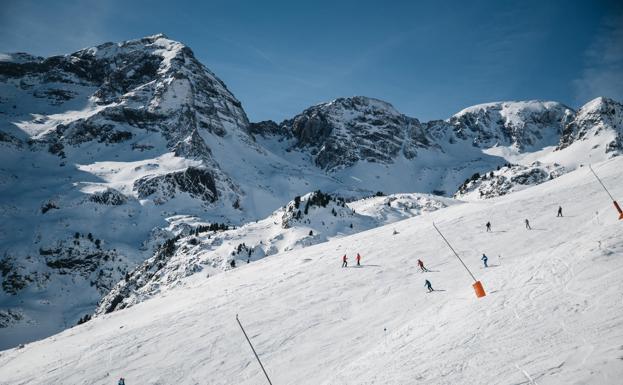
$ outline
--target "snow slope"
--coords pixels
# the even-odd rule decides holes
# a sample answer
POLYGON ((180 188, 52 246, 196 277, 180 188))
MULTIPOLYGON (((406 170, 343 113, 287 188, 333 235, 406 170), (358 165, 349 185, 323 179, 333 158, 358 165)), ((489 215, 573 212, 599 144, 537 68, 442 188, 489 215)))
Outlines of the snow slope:
MULTIPOLYGON (((237 312, 275 384, 618 384, 623 373, 623 308, 620 303, 623 286, 623 228, 609 200, 584 167, 553 180, 503 197, 463 204, 304 249, 278 254, 208 279, 198 276, 164 295, 80 325, 50 338, 0 353, 0 384, 111 384, 122 375, 128 384, 260 384, 265 380, 234 319, 237 312), (471 278, 434 232, 430 222, 435 221, 488 291, 487 297, 477 300, 471 287, 471 278), (362 252, 364 267, 340 269, 340 255, 362 252), (433 272, 418 273, 415 258, 422 258, 433 272), (481 269, 478 257, 484 252, 489 255, 491 268, 481 269), (422 285, 427 277, 438 291, 428 294, 422 285), (491 221, 494 232, 484 233, 484 222, 491 221), (565 217, 555 218, 557 206, 563 206, 565 217), (523 228, 523 218, 530 218, 533 230, 523 228)), ((593 166, 616 197, 623 197, 623 159, 619 157, 593 166)))
POLYGON ((342 199, 318 192, 314 192, 305 195, 277 210, 270 216, 262 220, 248 223, 240 227, 223 231, 208 231, 210 227, 194 218, 181 218, 168 230, 179 235, 160 248, 154 255, 125 276, 99 303, 95 315, 103 314, 131 306, 182 284, 196 273, 208 277, 230 269, 231 260, 238 266, 256 261, 267 256, 291 250, 300 249, 395 222, 400 220, 440 209, 461 202, 452 199, 421 194, 401 194, 379 197, 373 197, 347 203, 342 199), (174 226, 187 225, 186 231, 174 226))

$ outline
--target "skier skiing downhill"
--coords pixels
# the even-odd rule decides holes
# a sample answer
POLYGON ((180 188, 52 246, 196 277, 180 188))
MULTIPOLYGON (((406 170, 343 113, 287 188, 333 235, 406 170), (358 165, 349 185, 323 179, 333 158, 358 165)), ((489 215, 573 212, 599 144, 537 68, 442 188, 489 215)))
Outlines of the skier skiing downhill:
POLYGON ((434 291, 434 288, 433 290, 432 285, 430 281, 429 280, 425 280, 425 286, 428 290, 429 293, 433 291, 434 291))
POLYGON ((423 261, 420 259, 418 259, 418 265, 420 268, 422 272, 427 272, 429 271, 424 265, 423 261))
POLYGON ((529 225, 529 220, 527 219, 525 219, 525 223, 526 229, 531 230, 530 223, 529 225))
POLYGON ((488 221, 486 224, 486 230, 487 232, 491 232, 491 223, 488 221))
POLYGON ((342 268, 347 267, 347 255, 345 254, 342 258, 342 268))
POLYGON ((124 378, 120 378, 118 382, 118 385, 125 385, 125 382, 124 378))
POLYGON ((482 257, 481 258, 482 262, 483 260, 484 266, 486 269, 488 266, 487 261, 488 263, 488 257, 483 253, 482 257))
POLYGON ((560 206, 559 206, 557 214, 557 217, 563 217, 562 211, 562 207, 560 206))
POLYGON ((361 266, 360 263, 361 257, 359 253, 358 252, 356 258, 357 266, 361 266))

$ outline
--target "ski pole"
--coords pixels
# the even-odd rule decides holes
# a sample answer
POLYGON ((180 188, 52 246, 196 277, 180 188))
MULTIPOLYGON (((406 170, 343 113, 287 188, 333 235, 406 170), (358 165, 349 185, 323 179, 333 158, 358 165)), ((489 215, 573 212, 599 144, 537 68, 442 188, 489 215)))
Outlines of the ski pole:
POLYGON ((272 385, 272 383, 266 371, 265 370, 263 365, 251 342, 237 315, 239 314, 236 314, 236 319, 242 331, 252 350, 262 370, 266 377, 269 384, 272 385))

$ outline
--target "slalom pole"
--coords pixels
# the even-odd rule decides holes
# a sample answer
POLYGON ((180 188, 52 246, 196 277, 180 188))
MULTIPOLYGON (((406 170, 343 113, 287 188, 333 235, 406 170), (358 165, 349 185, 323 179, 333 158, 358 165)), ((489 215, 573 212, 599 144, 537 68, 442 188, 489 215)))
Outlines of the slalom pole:
POLYGON ((265 370, 263 365, 251 342, 237 315, 239 314, 236 314, 236 319, 242 331, 252 350, 262 370, 266 377, 269 384, 272 385, 272 383, 266 371, 265 370))
POLYGON ((623 221, 623 211, 617 202, 608 190, 592 168, 592 167, 589 163, 589 168, 597 180, 606 192, 610 198, 612 200, 615 207, 619 214, 619 219, 623 221))
POLYGON ((458 254, 454 249, 449 242, 437 227, 433 221, 433 225, 435 229, 439 234, 444 241, 464 267, 474 281, 473 287, 475 291, 478 298, 486 296, 486 294, 482 285, 480 281, 477 280, 473 274, 465 264, 458 254))

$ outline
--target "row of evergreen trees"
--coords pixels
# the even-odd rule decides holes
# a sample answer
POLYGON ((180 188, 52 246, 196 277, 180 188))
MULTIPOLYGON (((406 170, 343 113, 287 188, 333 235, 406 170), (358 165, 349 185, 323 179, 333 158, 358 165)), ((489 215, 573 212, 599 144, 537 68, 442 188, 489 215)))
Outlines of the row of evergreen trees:
POLYGON ((200 225, 191 230, 191 234, 197 236, 201 233, 204 232, 211 231, 215 232, 220 231, 225 231, 230 229, 230 226, 224 223, 212 223, 209 225, 200 225))

